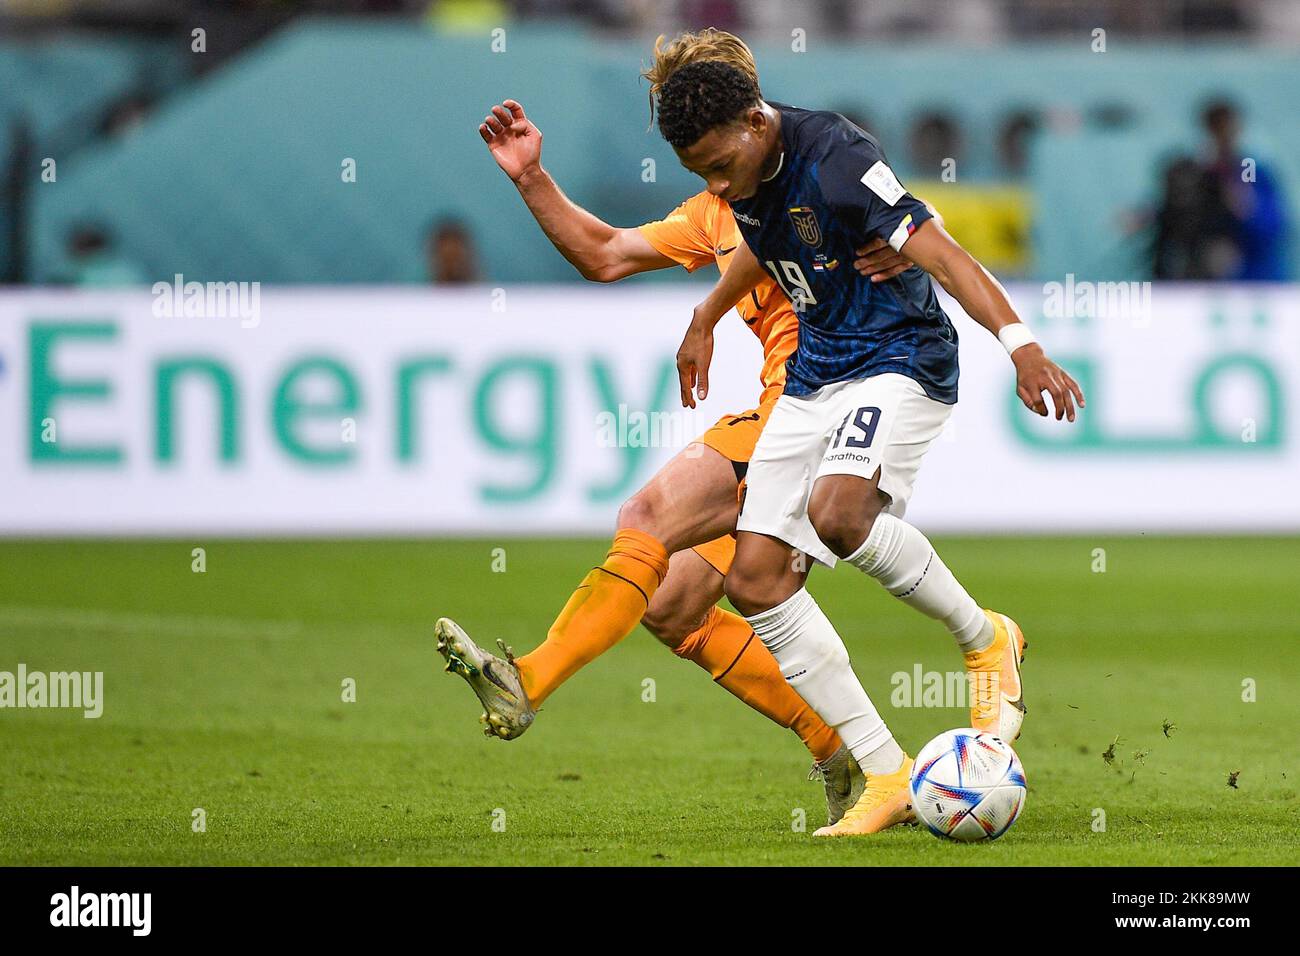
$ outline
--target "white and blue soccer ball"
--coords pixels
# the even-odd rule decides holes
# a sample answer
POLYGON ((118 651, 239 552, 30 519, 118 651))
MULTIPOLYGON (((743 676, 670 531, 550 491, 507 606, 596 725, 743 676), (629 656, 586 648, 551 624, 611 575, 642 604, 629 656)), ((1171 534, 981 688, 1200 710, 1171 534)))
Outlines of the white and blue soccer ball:
POLYGON ((993 734, 965 728, 947 731, 932 739, 915 758, 910 784, 914 808, 918 818, 936 835, 961 842, 995 840, 1008 830, 1020 814, 1026 798, 1026 780, 1021 762, 1011 746, 993 734))

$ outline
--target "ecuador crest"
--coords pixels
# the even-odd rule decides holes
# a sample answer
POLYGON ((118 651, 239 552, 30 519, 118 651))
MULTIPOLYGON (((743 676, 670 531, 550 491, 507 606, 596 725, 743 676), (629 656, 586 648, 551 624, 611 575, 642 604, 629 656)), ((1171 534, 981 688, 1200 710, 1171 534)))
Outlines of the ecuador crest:
POLYGON ((789 208, 788 212, 798 238, 807 245, 814 248, 819 247, 822 241, 822 236, 815 212, 811 207, 800 206, 789 208))

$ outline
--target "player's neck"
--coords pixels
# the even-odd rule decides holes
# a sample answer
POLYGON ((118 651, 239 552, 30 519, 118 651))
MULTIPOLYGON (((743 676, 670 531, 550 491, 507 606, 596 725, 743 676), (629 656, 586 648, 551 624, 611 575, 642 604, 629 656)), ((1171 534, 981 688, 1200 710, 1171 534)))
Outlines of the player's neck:
POLYGON ((784 145, 781 130, 782 117, 779 111, 764 103, 763 107, 769 118, 769 126, 771 141, 763 165, 760 176, 761 182, 766 182, 776 177, 783 167, 784 155, 784 145))

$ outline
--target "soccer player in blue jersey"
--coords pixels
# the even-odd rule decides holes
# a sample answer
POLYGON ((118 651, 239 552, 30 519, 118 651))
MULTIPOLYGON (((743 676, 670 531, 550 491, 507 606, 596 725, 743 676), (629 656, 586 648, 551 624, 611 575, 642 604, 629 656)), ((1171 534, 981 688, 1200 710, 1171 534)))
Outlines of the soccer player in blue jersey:
POLYGON ((957 398, 957 335, 929 280, 933 276, 973 318, 1001 340, 1016 367, 1019 396, 1030 409, 1047 416, 1044 391, 1052 397, 1057 419, 1073 419, 1085 400, 1076 382, 1045 355, 997 282, 934 221, 930 211, 900 184, 876 140, 840 115, 765 102, 754 79, 724 62, 706 61, 682 67, 662 86, 657 99, 658 127, 685 167, 705 179, 709 191, 729 202, 743 240, 730 269, 695 314, 677 358, 685 405, 706 396, 714 324, 761 279, 770 275, 790 299, 800 317, 798 345, 787 362, 787 382, 752 456, 726 593, 775 657, 788 681, 840 736, 868 777, 863 797, 838 823, 816 832, 833 836, 873 833, 913 818, 907 783, 913 762, 895 741, 852 671, 842 639, 805 588, 808 556, 830 567, 842 559, 878 580, 892 595, 946 625, 964 651, 983 727, 1013 741, 1024 714, 1020 677, 1024 635, 1007 615, 980 609, 918 529, 902 520, 921 458, 942 429, 957 398), (853 268, 854 250, 870 237, 882 238, 917 266, 876 284, 853 268))

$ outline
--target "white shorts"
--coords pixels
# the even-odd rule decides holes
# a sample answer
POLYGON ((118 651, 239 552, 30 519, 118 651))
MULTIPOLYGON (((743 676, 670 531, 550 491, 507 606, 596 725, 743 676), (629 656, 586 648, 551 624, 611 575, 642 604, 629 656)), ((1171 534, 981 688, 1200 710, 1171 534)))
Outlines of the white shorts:
POLYGON ((891 498, 885 510, 899 518, 904 514, 921 460, 933 440, 941 433, 953 407, 930 398, 916 381, 895 372, 832 384, 806 397, 780 396, 758 441, 746 474, 747 489, 736 529, 774 536, 831 568, 838 558, 819 539, 806 513, 814 481, 824 475, 851 474, 870 480, 880 470, 879 489, 891 498))

